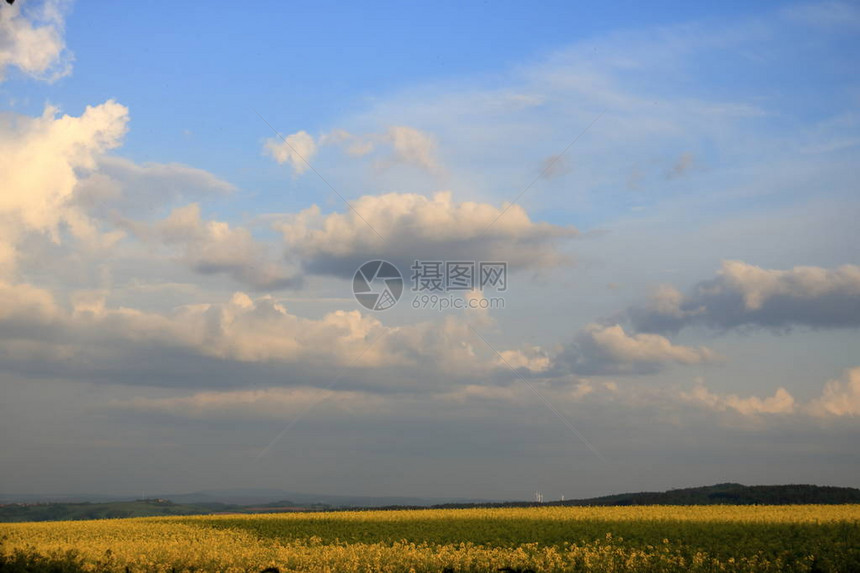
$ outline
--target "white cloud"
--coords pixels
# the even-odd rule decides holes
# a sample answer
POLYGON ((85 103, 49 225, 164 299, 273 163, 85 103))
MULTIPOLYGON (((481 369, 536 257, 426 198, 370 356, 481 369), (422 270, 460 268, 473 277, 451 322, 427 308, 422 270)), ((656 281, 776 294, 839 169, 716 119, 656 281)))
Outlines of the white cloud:
POLYGON ((393 150, 392 155, 382 164, 393 163, 401 163, 415 166, 426 170, 432 173, 438 173, 442 169, 437 158, 437 145, 435 139, 430 135, 417 129, 407 126, 391 126, 386 133, 386 140, 390 142, 393 150))
POLYGON ((798 403, 785 388, 779 387, 772 396, 764 398, 754 396, 742 397, 734 394, 719 395, 706 388, 702 381, 698 380, 693 390, 689 392, 680 392, 680 398, 685 402, 698 404, 714 411, 732 411, 748 416, 760 414, 802 414, 824 419, 860 416, 860 366, 845 370, 840 378, 828 381, 818 397, 805 403, 798 403))
POLYGON ((553 363, 551 355, 539 346, 527 346, 521 349, 500 351, 499 361, 501 365, 517 370, 524 369, 534 373, 539 373, 547 371, 552 367, 553 363))
POLYGON ((276 137, 268 138, 264 144, 264 151, 280 164, 289 163, 295 175, 300 175, 309 169, 309 165, 319 149, 312 136, 303 130, 282 138, 276 137))
POLYGON ((797 299, 814 299, 835 294, 843 294, 860 297, 860 266, 846 265, 833 270, 816 267, 796 267, 788 271, 767 270, 738 261, 725 261, 718 274, 727 288, 741 293, 746 310, 760 310, 765 302, 769 299, 780 296, 797 299))
POLYGON ((14 67, 33 77, 53 81, 70 73, 72 56, 66 49, 64 38, 64 10, 67 2, 60 0, 46 0, 39 5, 27 5, 22 8, 21 3, 10 5, 3 5, 0 11, 0 81, 3 81, 7 68, 14 67))
POLYGON ((821 396, 810 402, 807 409, 813 416, 825 417, 860 416, 860 366, 846 370, 841 378, 827 382, 822 392, 821 396))
POLYGON ((733 411, 746 416, 761 414, 792 414, 798 409, 793 396, 786 390, 780 386, 771 397, 760 398, 755 396, 743 397, 734 394, 726 395, 719 395, 711 392, 700 380, 691 392, 681 392, 680 397, 683 401, 696 404, 715 411, 733 411))
POLYGON ((713 351, 705 347, 692 347, 674 344, 667 338, 654 334, 627 334, 620 325, 609 325, 589 324, 574 338, 574 343, 564 350, 558 358, 559 364, 576 373, 583 374, 640 374, 657 372, 669 363, 688 365, 719 362, 721 358, 713 351))
POLYGON ((60 241, 61 225, 65 225, 75 237, 91 241, 116 240, 116 235, 102 237, 94 225, 80 208, 73 204, 72 199, 80 174, 94 170, 100 157, 107 151, 120 145, 128 120, 128 109, 112 100, 97 106, 88 106, 81 116, 58 115, 55 108, 48 107, 40 118, 28 118, 11 114, 0 116, 0 170, 3 174, 4 191, 0 196, 0 237, 4 238, 5 246, 0 263, 8 273, 14 268, 16 256, 15 246, 25 232, 45 233, 55 241, 60 241))
POLYGON ((562 264, 566 260, 554 249, 557 240, 578 235, 574 228, 531 221, 523 208, 515 204, 506 210, 484 203, 454 201, 450 192, 440 192, 429 198, 423 195, 391 193, 377 196, 364 196, 352 202, 354 210, 324 215, 316 205, 289 217, 276 227, 282 232, 288 249, 312 271, 348 276, 364 261, 382 257, 398 265, 404 275, 415 260, 505 261, 512 268, 545 268, 562 264))
POLYGON ((308 170, 308 164, 318 152, 320 147, 333 145, 342 147, 350 157, 363 157, 381 149, 391 150, 376 162, 377 168, 384 169, 397 164, 410 165, 434 174, 441 174, 445 171, 438 159, 437 143, 435 137, 412 126, 391 126, 383 133, 354 134, 339 128, 323 134, 316 139, 305 131, 300 131, 284 138, 268 138, 264 144, 264 151, 275 159, 279 164, 290 163, 296 176, 308 170))
MULTIPOLYGON (((489 351, 479 354, 469 341, 470 331, 465 321, 451 315, 440 322, 425 322, 397 327, 384 326, 377 317, 354 311, 335 310, 319 318, 305 318, 289 312, 285 306, 269 295, 255 298, 238 291, 227 302, 191 304, 163 313, 109 305, 109 291, 80 291, 71 296, 72 311, 64 309, 47 290, 25 284, 0 283, 0 326, 5 334, 0 341, 0 355, 7 357, 7 366, 27 358, 14 353, 23 342, 41 348, 42 366, 47 366, 49 356, 65 356, 69 348, 77 348, 75 361, 62 365, 67 372, 73 366, 84 372, 97 372, 121 356, 155 352, 150 360, 159 371, 160 358, 180 352, 193 356, 214 358, 227 363, 292 365, 284 385, 297 385, 303 378, 319 384, 328 383, 337 368, 349 368, 352 378, 365 376, 367 385, 410 387, 423 391, 439 389, 438 380, 430 387, 420 387, 430 373, 444 374, 445 385, 460 377, 484 376, 496 369, 489 351), (385 368, 409 369, 389 378, 383 376, 385 368), (423 374, 414 379, 416 370, 423 374)), ((166 381, 175 379, 166 363, 162 375, 166 381)), ((190 384, 206 386, 210 381, 193 379, 190 384)))
POLYGON ((666 338, 658 335, 646 334, 627 335, 619 324, 606 327, 592 324, 586 327, 585 331, 587 336, 593 343, 595 347, 604 350, 608 356, 622 361, 631 362, 641 361, 646 362, 672 361, 684 364, 696 364, 714 360, 715 356, 713 352, 703 347, 695 348, 674 345, 666 338))
POLYGON ((328 145, 340 145, 344 147, 348 155, 355 157, 361 157, 373 152, 375 148, 374 139, 378 139, 375 135, 366 136, 356 135, 342 129, 336 129, 319 137, 319 143, 321 146, 328 145))

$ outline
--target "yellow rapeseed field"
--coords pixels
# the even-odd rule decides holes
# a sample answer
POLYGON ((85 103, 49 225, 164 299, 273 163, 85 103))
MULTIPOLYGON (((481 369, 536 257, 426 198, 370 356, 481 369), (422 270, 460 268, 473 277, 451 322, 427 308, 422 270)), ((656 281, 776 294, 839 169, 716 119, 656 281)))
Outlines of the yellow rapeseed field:
POLYGON ((245 572, 276 568, 280 571, 330 572, 411 571, 497 571, 503 568, 522 571, 804 571, 860 571, 860 505, 810 505, 806 506, 587 507, 560 507, 336 512, 148 518, 85 521, 0 524, 0 571, 176 572, 180 571, 245 572))

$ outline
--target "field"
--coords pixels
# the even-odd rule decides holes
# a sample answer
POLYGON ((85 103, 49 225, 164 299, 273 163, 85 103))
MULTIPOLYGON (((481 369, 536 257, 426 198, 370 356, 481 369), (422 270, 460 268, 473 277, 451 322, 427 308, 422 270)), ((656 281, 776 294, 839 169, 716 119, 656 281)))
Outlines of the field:
POLYGON ((545 571, 860 571, 860 505, 810 505, 802 506, 576 507, 338 512, 286 514, 167 517, 61 522, 0 524, 0 571, 261 571, 269 567, 283 571, 497 571, 501 569, 545 571))

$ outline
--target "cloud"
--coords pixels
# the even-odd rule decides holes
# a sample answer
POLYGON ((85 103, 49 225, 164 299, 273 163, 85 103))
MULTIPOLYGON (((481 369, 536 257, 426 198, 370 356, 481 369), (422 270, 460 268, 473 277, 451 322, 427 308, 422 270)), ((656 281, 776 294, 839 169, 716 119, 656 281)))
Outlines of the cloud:
POLYGON ((392 193, 376 196, 364 196, 352 202, 353 211, 323 215, 316 205, 289 217, 276 226, 282 233, 289 253, 298 259, 311 272, 351 277, 360 264, 368 260, 383 258, 395 264, 405 276, 415 260, 505 261, 511 269, 526 268, 536 269, 557 266, 566 262, 555 246, 558 240, 576 236, 576 229, 531 221, 525 211, 517 205, 513 205, 501 216, 503 209, 484 203, 454 201, 450 192, 440 192, 429 198, 420 194, 392 193))
MULTIPOLYGON (((108 408, 162 413, 181 418, 202 419, 250 419, 288 421, 301 418, 312 411, 314 418, 322 416, 336 416, 345 414, 373 417, 395 414, 413 419, 426 415, 429 408, 437 409, 434 416, 440 415, 438 408, 445 409, 449 417, 455 408, 468 418, 473 418, 476 411, 486 414, 498 414, 500 408, 521 407, 535 401, 533 391, 523 384, 496 386, 467 383, 453 388, 436 388, 425 394, 408 393, 379 394, 363 390, 331 389, 302 386, 288 388, 268 387, 250 390, 225 390, 203 391, 185 395, 166 397, 136 397, 128 399, 114 399, 107 403, 108 408)), ((573 403, 580 402, 595 391, 589 382, 580 382, 555 390, 543 388, 557 401, 573 403)))
POLYGON ((701 406, 714 411, 732 411, 747 416, 762 414, 791 414, 797 410, 797 405, 792 395, 782 387, 778 388, 772 396, 763 398, 752 396, 743 398, 733 394, 723 396, 715 394, 706 388, 700 380, 691 392, 682 392, 680 396, 681 400, 701 406))
POLYGON ((50 374, 96 380, 106 377, 112 384, 135 383, 168 387, 230 387, 265 384, 264 389, 209 390, 178 398, 136 399, 117 406, 194 417, 277 417, 277 412, 296 412, 321 400, 334 399, 328 407, 389 408, 402 395, 462 403, 483 400, 523 403, 530 394, 508 377, 508 364, 521 372, 527 371, 551 399, 578 403, 586 398, 634 409, 658 405, 667 411, 678 411, 678 404, 693 404, 708 410, 748 416, 791 414, 828 418, 851 417, 860 414, 860 367, 847 370, 841 379, 828 382, 819 397, 802 405, 782 386, 768 397, 717 394, 698 381, 691 391, 675 391, 622 386, 613 380, 599 385, 576 377, 580 375, 633 375, 656 371, 670 363, 689 365, 707 363, 718 359, 710 349, 674 345, 662 336, 650 334, 627 335, 620 326, 588 325, 576 338, 576 346, 554 354, 533 346, 501 353, 504 360, 476 343, 465 320, 450 315, 441 321, 391 327, 357 311, 336 311, 315 319, 296 316, 270 295, 254 298, 239 292, 222 303, 187 305, 164 314, 123 307, 113 307, 106 301, 111 293, 94 291, 74 293, 69 311, 46 290, 31 285, 0 283, 0 356, 4 371, 50 374), (326 393, 333 380, 341 380, 336 392, 326 393), (384 394, 395 401, 377 398, 384 394))
POLYGON ((342 129, 336 129, 319 137, 319 145, 323 146, 332 144, 343 146, 350 157, 361 157, 373 152, 375 148, 374 139, 379 139, 372 136, 364 136, 356 135, 342 129))
POLYGON ((60 315, 60 309, 49 292, 43 289, 30 285, 13 285, 0 281, 0 320, 7 329, 4 333, 7 338, 15 327, 27 328, 44 326, 52 324, 60 315))
POLYGON ((500 367, 516 369, 520 374, 544 377, 548 379, 558 379, 570 376, 642 375, 657 373, 670 364, 690 365, 720 363, 724 358, 706 347, 693 347, 673 344, 668 338, 654 334, 627 334, 621 325, 604 325, 593 323, 588 325, 576 334, 571 343, 551 349, 528 345, 515 349, 501 351, 497 361, 500 367))
POLYGON ((110 305, 110 292, 82 291, 71 297, 71 309, 57 303, 51 292, 31 285, 0 283, 0 361, 4 370, 97 380, 107 377, 112 383, 146 383, 152 385, 233 386, 277 378, 286 386, 306 385, 327 386, 336 378, 367 388, 421 392, 436 391, 461 379, 488 375, 497 369, 489 351, 478 353, 469 340, 470 331, 465 320, 452 316, 437 322, 422 322, 398 327, 384 326, 375 316, 338 309, 319 318, 305 318, 289 312, 284 305, 269 295, 255 298, 239 291, 222 303, 188 304, 164 313, 110 305))
POLYGON ((194 203, 174 209, 167 218, 152 225, 130 222, 129 226, 137 235, 150 242, 156 241, 169 247, 176 247, 181 251, 180 260, 194 271, 204 274, 225 274, 242 283, 258 289, 298 288, 302 283, 301 277, 282 263, 270 260, 264 246, 256 241, 246 228, 234 227, 223 221, 204 221, 201 217, 199 204, 194 203))
POLYGON ((673 363, 687 365, 701 364, 718 362, 721 358, 708 348, 676 345, 666 338, 655 334, 627 334, 620 325, 610 325, 588 324, 575 338, 573 343, 563 350, 557 359, 557 364, 564 370, 583 375, 645 374, 658 372, 668 364, 673 363))
POLYGON ((179 202, 188 202, 196 198, 210 198, 222 196, 236 190, 235 186, 204 170, 176 163, 152 163, 138 164, 123 158, 106 156, 99 159, 95 170, 88 176, 78 181, 74 194, 74 202, 91 214, 104 219, 114 218, 118 215, 137 218, 152 214, 167 205, 179 202))
POLYGON ((467 403, 475 401, 495 403, 524 401, 523 400, 529 398, 528 389, 523 386, 512 385, 510 386, 491 386, 471 384, 467 384, 459 388, 440 394, 439 398, 444 401, 450 401, 456 403, 467 403))
POLYGON ((46 0, 39 5, 26 4, 26 9, 19 4, 3 5, 0 11, 0 82, 4 79, 7 69, 11 67, 17 68, 26 74, 41 80, 53 81, 70 73, 72 56, 66 49, 64 38, 64 11, 66 2, 59 0, 46 0))
MULTIPOLYGON (((140 165, 123 158, 107 156, 107 152, 120 146, 128 128, 129 114, 127 107, 110 100, 102 104, 87 107, 80 116, 62 115, 53 107, 47 107, 40 117, 29 117, 11 113, 0 114, 0 170, 3 174, 3 192, 0 196, 0 277, 10 280, 44 274, 47 267, 52 270, 42 282, 61 289, 75 284, 80 287, 109 275, 118 267, 136 277, 151 271, 160 262, 126 239, 134 236, 161 243, 158 224, 150 221, 174 203, 191 198, 211 199, 232 192, 236 187, 208 172, 185 165, 149 163, 140 165)), ((168 249, 182 251, 182 259, 190 268, 205 274, 224 273, 255 289, 294 287, 300 283, 293 272, 276 256, 268 257, 264 246, 256 243, 248 231, 218 222, 188 222, 185 234, 167 245, 168 249)))
POLYGON ((798 325, 821 328, 860 327, 860 266, 844 265, 834 269, 806 266, 800 266, 787 270, 764 269, 739 261, 724 261, 715 278, 699 283, 685 296, 671 287, 662 287, 647 305, 635 307, 628 310, 628 314, 637 330, 649 332, 672 332, 694 323, 722 329, 746 326, 782 328, 798 325))
POLYGON ((680 400, 689 403, 693 403, 714 411, 731 411, 747 416, 755 416, 761 414, 796 414, 825 419, 860 416, 860 366, 845 370, 840 378, 828 381, 824 386, 820 396, 805 403, 797 402, 785 388, 779 387, 771 397, 760 398, 755 396, 743 397, 734 394, 720 395, 709 390, 702 381, 698 379, 693 391, 679 393, 680 400))
POLYGON ((282 138, 276 137, 268 138, 264 144, 264 152, 274 158, 276 162, 280 164, 289 163, 293 170, 294 175, 300 175, 309 169, 309 164, 318 151, 318 147, 312 136, 303 130, 282 138))
POLYGON ((3 174, 4 191, 0 196, 0 236, 5 244, 0 262, 8 274, 15 266, 17 256, 16 245, 26 233, 38 233, 46 235, 56 242, 61 241, 61 228, 67 228, 76 238, 93 242, 116 239, 116 235, 102 237, 94 224, 72 200, 80 175, 97 169, 98 161, 105 152, 120 145, 127 128, 128 109, 112 100, 102 104, 87 107, 81 116, 58 115, 56 108, 48 107, 38 119, 9 114, 0 116, 0 170, 3 174))
POLYGON ((499 352, 499 362, 506 367, 518 370, 526 370, 533 373, 539 373, 548 371, 553 366, 553 358, 550 353, 538 346, 527 346, 521 349, 507 350, 499 352))
POLYGON ((840 379, 831 380, 825 384, 821 396, 810 402, 807 409, 810 414, 819 417, 825 417, 860 416, 860 366, 846 370, 840 379))
POLYGON ((130 341, 153 341, 172 346, 182 346, 202 355, 240 362, 278 362, 282 363, 311 362, 318 365, 333 364, 367 367, 382 365, 389 359, 386 355, 370 352, 356 358, 366 345, 366 337, 382 329, 382 325, 374 318, 364 316, 357 312, 334 311, 317 320, 303 318, 292 314, 281 304, 268 295, 254 299, 239 291, 226 302, 218 304, 198 304, 181 307, 168 314, 148 313, 126 309, 107 309, 91 317, 103 328, 126 332, 121 336, 130 341))
POLYGON ((354 134, 342 129, 335 129, 316 138, 303 130, 288 136, 283 140, 279 138, 268 138, 264 144, 264 152, 274 158, 279 164, 290 163, 295 175, 300 175, 309 168, 308 164, 323 146, 340 146, 352 157, 362 157, 381 149, 388 149, 389 153, 379 158, 375 165, 380 169, 386 169, 399 164, 413 166, 433 174, 442 174, 444 170, 437 157, 437 143, 434 137, 430 134, 409 126, 390 126, 384 133, 354 134))
POLYGON ((381 397, 370 393, 345 390, 330 390, 311 387, 277 388, 272 387, 261 389, 200 392, 185 396, 162 398, 137 397, 126 400, 114 400, 109 407, 149 412, 160 412, 182 417, 210 419, 220 417, 283 420, 302 415, 313 408, 316 416, 320 410, 354 414, 359 409, 365 414, 375 411, 384 401, 381 397))
POLYGON ((392 146, 392 153, 381 165, 385 166, 394 163, 400 163, 414 166, 425 170, 431 173, 438 173, 443 169, 436 158, 437 152, 437 145, 434 137, 424 132, 408 126, 393 126, 388 128, 385 139, 392 146))

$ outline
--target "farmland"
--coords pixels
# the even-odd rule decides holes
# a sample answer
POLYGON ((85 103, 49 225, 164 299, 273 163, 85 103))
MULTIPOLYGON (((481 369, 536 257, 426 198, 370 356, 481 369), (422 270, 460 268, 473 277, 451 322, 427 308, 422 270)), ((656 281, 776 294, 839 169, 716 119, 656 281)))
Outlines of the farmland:
POLYGON ((289 514, 159 517, 135 519, 1 524, 3 571, 29 570, 78 571, 259 571, 272 566, 282 571, 494 571, 507 567, 521 570, 552 571, 860 571, 860 505, 807 505, 803 506, 735 506, 563 507, 331 512, 289 514))

